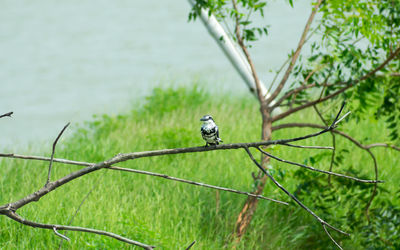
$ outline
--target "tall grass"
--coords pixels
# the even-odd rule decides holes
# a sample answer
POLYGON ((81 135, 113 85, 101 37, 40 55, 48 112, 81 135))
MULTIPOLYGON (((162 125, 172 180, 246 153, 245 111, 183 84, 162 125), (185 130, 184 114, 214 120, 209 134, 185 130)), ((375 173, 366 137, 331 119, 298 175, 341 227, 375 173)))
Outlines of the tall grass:
MULTIPOLYGON (((30 204, 18 211, 26 219, 44 223, 67 224, 84 197, 94 187, 93 191, 82 206, 72 225, 95 228, 110 231, 164 249, 183 249, 193 241, 197 242, 193 249, 220 249, 232 247, 231 238, 236 218, 246 198, 240 195, 222 192, 148 176, 109 170, 101 170, 73 181, 44 197, 38 202, 30 204)), ((60 141, 56 153, 57 158, 97 162, 107 159, 118 153, 177 147, 199 146, 204 144, 199 132, 200 124, 199 118, 206 114, 212 114, 220 128, 220 134, 225 143, 259 141, 261 123, 257 102, 250 97, 213 96, 199 88, 181 89, 155 89, 144 105, 128 113, 115 116, 102 115, 90 122, 75 127, 72 135, 60 141)), ((156 172, 206 183, 248 191, 254 189, 251 173, 258 171, 243 150, 231 150, 145 158, 122 163, 118 166, 156 172)), ((319 224, 308 214, 293 203, 288 207, 266 201, 260 201, 258 209, 247 233, 237 248, 242 249, 288 249, 309 247, 319 249, 333 248, 319 224)), ((0 204, 15 201, 44 186, 47 174, 47 163, 8 159, 1 159, 0 164, 0 204)), ((0 215, 0 248, 5 249, 42 249, 58 247, 60 240, 52 231, 24 226, 0 215)), ((394 194, 398 191, 398 180, 400 176, 398 153, 383 149, 373 149, 377 154, 380 170, 380 178, 386 181, 379 194, 387 192, 373 203, 373 208, 379 207, 379 200, 386 199, 400 207, 398 199, 394 194)), ((340 137, 336 148, 350 150, 344 163, 333 170, 340 172, 351 167, 361 176, 373 179, 373 166, 368 155, 340 137)), ((91 248, 96 249, 129 248, 126 244, 106 237, 78 232, 66 232, 71 241, 63 244, 64 248, 73 249, 91 248)), ((367 122, 361 123, 349 122, 340 128, 356 138, 371 141, 385 141, 387 133, 381 122, 367 122)), ((314 166, 326 170, 329 166, 329 157, 321 156, 321 151, 276 147, 271 152, 286 159, 302 163, 318 156, 323 159, 314 166)), ((273 173, 284 186, 293 193, 304 183, 300 177, 304 171, 293 166, 272 162, 273 173)), ((315 197, 305 198, 306 205, 319 211, 327 211, 320 216, 343 216, 341 200, 336 201, 337 206, 324 210, 314 206, 315 197)), ((274 131, 274 138, 288 138, 314 131, 309 128, 274 131)), ((53 168, 53 180, 82 167, 56 164, 53 168)), ((263 195, 287 201, 291 201, 272 184, 268 183, 263 195)), ((341 244, 355 248, 362 248, 357 238, 360 233, 356 227, 351 239, 341 238, 341 244)), ((302 112, 285 121, 302 121, 319 120, 312 112, 302 112)), ((331 136, 327 134, 303 143, 309 145, 331 145, 331 136)), ((313 179, 327 179, 326 175, 314 174, 313 179)), ((343 211, 352 211, 347 206, 343 211)), ((352 209, 363 210, 361 206, 352 209)))

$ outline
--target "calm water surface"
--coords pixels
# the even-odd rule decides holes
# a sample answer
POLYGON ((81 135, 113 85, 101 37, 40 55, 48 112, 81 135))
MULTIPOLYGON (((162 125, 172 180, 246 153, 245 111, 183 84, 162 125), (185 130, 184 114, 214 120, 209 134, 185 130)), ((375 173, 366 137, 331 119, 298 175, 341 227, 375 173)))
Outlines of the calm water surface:
MULTIPOLYGON (((42 0, 35 1, 23 0, 2 0, 0 6, 0 113, 15 112, 12 119, 6 118, 0 119, 0 148, 9 151, 26 148, 29 143, 34 146, 43 144, 50 145, 62 127, 70 120, 75 125, 85 120, 90 120, 93 114, 107 113, 112 114, 129 110, 133 105, 143 101, 143 96, 148 95, 155 86, 166 85, 171 86, 192 84, 194 80, 199 80, 208 89, 217 93, 228 92, 235 94, 248 93, 245 85, 208 33, 200 21, 188 23, 187 17, 190 7, 186 0, 154 1, 116 0, 112 1, 98 0, 72 0, 64 1, 42 0)), ((297 43, 309 13, 309 1, 297 1, 297 6, 293 9, 284 1, 271 2, 266 13, 266 22, 271 25, 269 38, 252 49, 254 59, 264 82, 270 82, 274 74, 267 72, 279 67, 297 43)))

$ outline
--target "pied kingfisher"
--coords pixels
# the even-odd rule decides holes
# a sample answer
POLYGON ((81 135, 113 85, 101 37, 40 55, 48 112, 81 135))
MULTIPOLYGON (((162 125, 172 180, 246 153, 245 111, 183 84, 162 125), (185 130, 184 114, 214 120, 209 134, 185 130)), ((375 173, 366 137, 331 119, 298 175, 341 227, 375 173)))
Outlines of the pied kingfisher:
POLYGON ((201 134, 203 138, 206 142, 206 147, 209 145, 218 145, 218 144, 223 141, 219 138, 219 132, 218 127, 215 123, 213 119, 210 115, 205 115, 199 120, 202 121, 203 121, 203 125, 201 127, 201 134))

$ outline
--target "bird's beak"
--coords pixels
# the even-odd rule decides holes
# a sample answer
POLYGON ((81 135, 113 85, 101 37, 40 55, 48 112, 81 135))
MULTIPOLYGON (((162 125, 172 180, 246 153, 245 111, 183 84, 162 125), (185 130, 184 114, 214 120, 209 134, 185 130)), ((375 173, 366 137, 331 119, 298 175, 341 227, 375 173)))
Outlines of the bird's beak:
POLYGON ((201 121, 205 121, 205 118, 204 117, 199 120, 201 121))

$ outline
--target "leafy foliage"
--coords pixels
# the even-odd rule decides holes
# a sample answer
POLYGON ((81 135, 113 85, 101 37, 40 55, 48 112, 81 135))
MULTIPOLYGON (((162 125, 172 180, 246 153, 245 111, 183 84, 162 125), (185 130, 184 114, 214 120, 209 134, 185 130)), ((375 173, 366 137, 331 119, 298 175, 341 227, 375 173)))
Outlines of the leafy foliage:
POLYGON ((202 8, 207 9, 210 16, 212 13, 220 21, 224 24, 226 29, 230 32, 232 39, 236 41, 236 36, 234 35, 234 25, 229 25, 227 22, 236 23, 236 16, 242 32, 241 36, 247 46, 251 46, 251 42, 254 42, 258 40, 263 36, 268 36, 268 25, 260 25, 254 24, 253 15, 255 14, 263 18, 264 16, 264 10, 267 5, 267 1, 253 0, 237 0, 238 10, 233 9, 232 1, 224 0, 196 0, 194 5, 189 15, 189 21, 196 19, 202 8))
POLYGON ((387 126, 391 131, 390 135, 390 139, 395 142, 400 143, 400 134, 399 136, 400 130, 400 78, 386 78, 381 80, 385 83, 384 88, 384 97, 383 102, 380 108, 375 113, 378 119, 382 116, 386 117, 385 123, 386 121, 387 126))
MULTIPOLYGON (((377 208, 372 209, 369 214, 370 218, 369 222, 365 221, 363 208, 368 200, 370 195, 370 189, 369 185, 336 178, 332 184, 334 188, 328 184, 327 179, 319 177, 315 174, 298 170, 295 174, 300 181, 295 192, 295 195, 306 202, 312 202, 315 210, 317 214, 323 214, 326 219, 334 224, 340 225, 346 230, 353 232, 359 232, 356 239, 353 237, 349 239, 342 235, 336 234, 335 236, 338 240, 343 241, 349 240, 356 241, 365 249, 398 249, 400 240, 400 209, 398 205, 394 205, 388 200, 384 198, 389 192, 378 185, 378 191, 381 196, 377 202, 379 204, 377 208)), ((328 245, 330 240, 325 237, 318 237, 314 243, 318 245, 328 245)), ((309 236, 305 237, 313 237, 313 235, 321 233, 318 227, 311 227, 309 236)), ((363 176, 360 172, 350 167, 348 174, 363 176)))
POLYGON ((321 97, 325 97, 347 86, 355 86, 336 98, 356 100, 351 108, 353 112, 352 119, 371 119, 371 108, 375 110, 375 118, 385 118, 388 127, 391 131, 390 138, 394 143, 398 143, 400 124, 398 100, 400 84, 399 74, 400 70, 399 55, 376 74, 371 74, 388 57, 400 46, 400 2, 391 0, 379 1, 375 0, 361 1, 350 1, 334 0, 332 1, 323 1, 320 10, 320 21, 314 26, 314 32, 319 35, 320 39, 315 39, 310 45, 311 56, 300 59, 300 64, 295 66, 294 72, 290 89, 294 89, 300 85, 306 85, 312 83, 316 83, 316 88, 306 89, 291 97, 286 102, 291 103, 304 103, 317 93, 321 97))

